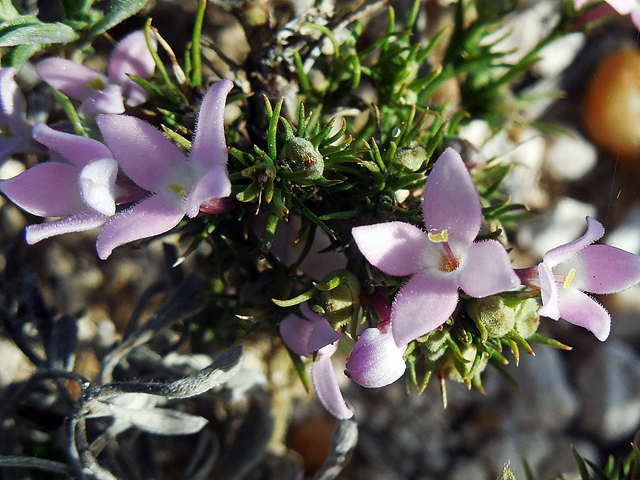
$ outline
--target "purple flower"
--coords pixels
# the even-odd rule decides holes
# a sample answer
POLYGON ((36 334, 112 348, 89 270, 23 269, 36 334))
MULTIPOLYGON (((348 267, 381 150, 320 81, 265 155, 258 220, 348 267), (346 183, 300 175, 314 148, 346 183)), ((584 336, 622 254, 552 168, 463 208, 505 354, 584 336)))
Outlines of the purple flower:
POLYGON ((480 230, 482 219, 480 198, 461 157, 455 150, 448 148, 436 162, 425 184, 423 209, 426 232, 410 224, 399 222, 391 222, 353 228, 352 233, 358 247, 368 261, 385 273, 396 276, 414 275, 397 294, 392 307, 391 321, 394 339, 398 347, 404 347, 411 341, 437 328, 445 322, 453 312, 458 302, 458 287, 472 297, 484 297, 508 290, 521 283, 512 269, 508 255, 503 246, 496 239, 473 243, 480 230))
POLYGON ((561 317, 573 324, 586 328, 602 341, 608 337, 610 330, 610 316, 606 309, 592 298, 584 293, 607 294, 623 291, 640 282, 640 257, 617 248, 604 245, 590 245, 605 235, 601 223, 587 216, 587 231, 580 239, 548 251, 543 258, 543 262, 538 265, 539 280, 543 305, 539 310, 538 314, 557 320, 561 317))
MULTIPOLYGON (((137 106, 148 100, 149 93, 126 75, 131 74, 146 79, 150 78, 155 68, 155 63, 146 43, 143 31, 135 31, 122 39, 115 47, 111 55, 108 66, 108 77, 83 65, 61 58, 53 57, 40 61, 36 67, 37 73, 50 85, 71 98, 82 102, 80 112, 85 114, 106 113, 121 113, 125 111, 124 105, 137 106), (127 102, 122 102, 124 96, 127 102)), ((155 49, 157 41, 152 32, 150 39, 155 49)))
POLYGON ((0 68, 0 159, 4 159, 14 153, 39 153, 42 149, 38 143, 33 141, 31 134, 32 126, 27 122, 26 115, 26 101, 20 89, 14 79, 16 72, 16 68, 0 68))
POLYGON ((84 231, 101 226, 115 213, 116 191, 115 183, 118 167, 108 148, 100 142, 85 137, 56 131, 41 123, 33 126, 33 138, 47 146, 56 160, 38 164, 13 178, 0 181, 0 190, 14 203, 31 214, 43 217, 65 217, 57 221, 28 226, 26 230, 26 242, 32 244, 51 236, 72 232, 84 231))
POLYGON ((311 371, 312 380, 318 397, 323 405, 331 414, 340 419, 352 418, 353 413, 346 404, 339 388, 331 360, 331 355, 336 351, 341 334, 333 329, 327 320, 311 310, 306 303, 301 305, 301 310, 305 318, 301 318, 295 315, 291 315, 284 319, 280 325, 280 333, 283 340, 288 347, 297 354, 306 357, 312 357, 313 353, 317 350, 317 360, 313 363, 311 371))
POLYGON ((151 125, 137 118, 125 115, 100 115, 96 119, 105 141, 124 173, 139 186, 150 192, 150 196, 110 219, 98 237, 96 245, 100 259, 106 259, 116 247, 132 241, 157 235, 168 231, 177 225, 185 214, 192 218, 196 216, 203 205, 208 208, 212 199, 228 197, 231 191, 226 165, 228 156, 224 132, 224 111, 226 96, 234 84, 226 79, 211 85, 202 102, 190 155, 188 159, 175 145, 151 125))
POLYGON ((403 355, 406 350, 406 346, 399 348, 395 342, 388 322, 380 322, 376 327, 366 329, 356 342, 346 364, 345 374, 360 385, 369 388, 376 388, 385 386, 394 382, 403 375, 406 366, 403 355))
MULTIPOLYGON (((632 20, 635 26, 640 30, 640 1, 636 0, 605 0, 607 4, 615 10, 618 14, 623 15, 630 14, 632 20)), ((588 1, 586 0, 574 0, 574 9, 579 10, 588 1)), ((602 16, 609 12, 602 11, 602 16)), ((596 17, 591 20, 594 20, 598 17, 596 17)))

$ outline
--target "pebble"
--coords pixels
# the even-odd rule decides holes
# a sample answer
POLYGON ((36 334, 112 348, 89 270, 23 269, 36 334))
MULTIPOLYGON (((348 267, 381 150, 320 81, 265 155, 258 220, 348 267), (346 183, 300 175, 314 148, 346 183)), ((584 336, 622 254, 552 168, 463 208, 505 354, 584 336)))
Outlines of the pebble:
POLYGON ((582 178, 590 172, 596 164, 598 156, 597 150, 594 145, 581 135, 577 129, 564 125, 560 126, 567 131, 568 135, 563 135, 553 134, 548 137, 549 144, 546 156, 546 161, 545 166, 552 177, 557 180, 574 181, 582 178))

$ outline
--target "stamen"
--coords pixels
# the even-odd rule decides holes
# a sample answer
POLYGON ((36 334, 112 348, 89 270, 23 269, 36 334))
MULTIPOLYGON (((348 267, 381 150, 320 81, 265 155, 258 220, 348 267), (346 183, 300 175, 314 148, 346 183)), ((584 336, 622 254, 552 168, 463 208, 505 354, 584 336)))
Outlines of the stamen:
POLYGON ((564 281, 563 285, 565 289, 569 288, 575 276, 576 270, 575 268, 572 268, 567 275, 564 281))
POLYGON ((171 191, 175 192, 177 194, 181 197, 185 196, 187 192, 186 189, 179 185, 173 184, 168 184, 166 188, 171 191))
POLYGON ((438 234, 428 233, 428 238, 431 242, 435 243, 439 243, 448 242, 448 232, 446 228, 439 233, 438 234))
POLYGON ((104 84, 100 78, 96 76, 94 79, 89 82, 86 83, 86 85, 93 89, 100 90, 104 89, 105 85, 104 84))

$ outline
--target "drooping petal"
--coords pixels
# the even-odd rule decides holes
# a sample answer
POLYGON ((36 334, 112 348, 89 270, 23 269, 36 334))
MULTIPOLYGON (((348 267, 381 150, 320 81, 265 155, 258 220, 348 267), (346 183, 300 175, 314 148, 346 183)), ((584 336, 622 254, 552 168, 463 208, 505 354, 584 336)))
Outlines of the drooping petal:
POLYGON ((83 168, 80 174, 79 179, 81 194, 83 199, 86 204, 98 212, 108 216, 115 215, 115 182, 118 170, 118 164, 113 158, 106 158, 92 162, 83 168))
POLYGON ((574 288, 560 289, 559 296, 559 306, 560 316, 565 320, 573 324, 585 328, 590 331, 601 341, 605 340, 609 337, 611 320, 609 314, 606 309, 595 300, 586 294, 574 288))
POLYGON ((98 125, 110 150, 124 172, 137 184, 144 189, 155 192, 165 189, 165 181, 170 174, 180 169, 187 160, 180 150, 157 129, 143 120, 126 115, 101 115, 95 118, 98 125))
POLYGON ((460 155, 453 148, 447 148, 435 163, 425 185, 423 210, 426 229, 430 233, 438 233, 446 229, 450 237, 464 243, 471 243, 477 236, 481 226, 482 218, 480 199, 477 190, 465 165, 460 155))
POLYGON ((391 384, 403 375, 406 365, 403 357, 406 347, 398 348, 390 330, 383 334, 379 328, 367 328, 356 342, 346 364, 345 374, 360 385, 369 388, 378 388, 391 384))
POLYGON ((79 169, 74 165, 56 162, 47 162, 38 164, 10 179, 0 181, 0 190, 14 203, 24 210, 34 215, 45 217, 51 217, 66 216, 83 211, 86 207, 80 195, 78 184, 79 169))
POLYGON ((63 58, 55 57, 50 57, 39 62, 36 66, 36 70, 39 76, 46 82, 66 95, 73 99, 82 101, 93 96, 102 88, 108 84, 107 78, 102 74, 82 65, 63 58))
POLYGON ((458 284, 463 291, 473 297, 480 298, 506 291, 520 285, 520 280, 514 271, 507 253, 503 245, 494 239, 471 244, 468 249, 466 258, 458 279, 458 284))
POLYGON ((115 215, 105 226, 99 235, 96 244, 99 257, 104 260, 109 257, 114 248, 139 239, 146 238, 161 234, 170 230, 178 224, 184 215, 184 211, 181 207, 168 202, 163 195, 153 195, 128 209, 115 215))
POLYGON ((604 234, 604 227, 596 220, 590 217, 586 217, 587 223, 587 231, 583 236, 576 240, 567 244, 557 247, 547 252, 543 258, 545 265, 552 269, 561 262, 565 261, 573 256, 582 249, 600 239, 604 234))
POLYGON ((226 142, 224 132, 224 112, 227 94, 233 88, 233 83, 226 78, 211 85, 204 97, 200 106, 194 139, 189 160, 204 166, 208 169, 214 166, 226 166, 228 157, 226 142))
POLYGON ((185 209, 188 216, 192 218, 198 214, 201 205, 207 203, 212 199, 228 197, 231 192, 231 183, 228 176, 226 166, 222 165, 214 167, 205 174, 195 185, 187 197, 185 205, 185 209))
MULTIPOLYGON (((12 134, 16 136, 21 136, 28 135, 29 126, 26 120, 26 102, 23 94, 14 79, 17 69, 10 67, 0 69, 0 106, 5 120, 12 134)), ((0 127, 4 127, 1 123, 0 121, 0 127)))
POLYGON ((398 347, 404 347, 413 340, 428 333, 442 325, 453 312, 458 302, 458 289, 456 280, 431 277, 418 273, 411 278, 396 295, 392 308, 391 322, 394 339, 398 347))
POLYGON ((84 136, 61 132, 53 129, 43 123, 38 123, 33 128, 32 134, 34 139, 64 156, 67 160, 81 168, 98 159, 112 158, 112 153, 105 145, 98 141, 84 136))
POLYGON ((575 268, 575 276, 570 286, 583 291, 599 294, 608 294, 620 292, 640 283, 640 256, 635 255, 617 248, 605 245, 590 245, 581 250, 567 262, 569 266, 575 268))
MULTIPOLYGON (((146 42, 144 31, 138 30, 127 35, 118 42, 111 54, 108 66, 108 76, 110 81, 118 84, 123 85, 130 80, 127 74, 131 74, 146 79, 150 78, 154 71, 155 67, 155 63, 146 42)), ((150 40, 155 51, 157 48, 157 40, 154 33, 150 31, 150 40)))
POLYGON ((96 212, 86 212, 69 216, 53 222, 30 225, 26 227, 26 242, 29 244, 34 244, 44 239, 57 235, 69 233, 85 231, 97 228, 106 223, 109 217, 96 212))
POLYGON ((391 275, 400 276, 409 275, 415 273, 419 270, 419 261, 423 250, 429 242, 427 233, 410 224, 399 222, 388 222, 352 228, 352 234, 360 251, 369 262, 382 271, 391 275))
POLYGON ((114 84, 110 84, 101 90, 96 92, 93 96, 84 100, 80 109, 80 113, 87 114, 119 114, 125 111, 124 107, 122 86, 114 84))
POLYGON ((543 306, 538 310, 538 314, 544 316, 557 320, 559 319, 560 315, 558 300, 559 296, 558 287, 553 272, 543 263, 539 263, 538 268, 539 277, 541 288, 541 294, 543 306))
POLYGON ((341 334, 332 328, 326 319, 314 313, 314 316, 309 315, 304 319, 294 315, 290 315, 281 322, 279 330, 282 338, 286 345, 298 355, 309 357, 316 351, 332 343, 336 342, 341 339, 341 334))
POLYGON ((335 417, 339 419, 347 419, 353 417, 353 411, 347 406, 341 393, 338 385, 330 355, 322 355, 313 364, 311 370, 312 381, 318 397, 325 408, 335 417))

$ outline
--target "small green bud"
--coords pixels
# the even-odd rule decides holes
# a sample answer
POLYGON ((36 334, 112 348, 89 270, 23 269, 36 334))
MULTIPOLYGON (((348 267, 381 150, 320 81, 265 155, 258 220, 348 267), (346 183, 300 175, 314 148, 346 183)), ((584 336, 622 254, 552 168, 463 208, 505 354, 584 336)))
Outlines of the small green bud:
POLYGON ((488 363, 488 355, 483 355, 474 371, 470 372, 477 355, 477 348, 471 344, 460 349, 462 356, 467 362, 462 365, 451 350, 447 350, 445 354, 436 362, 436 370, 439 376, 443 375, 454 381, 467 383, 470 380, 469 375, 475 376, 481 373, 486 367, 488 363), (465 375, 461 374, 461 370, 465 370, 465 375))
POLYGON ((300 137, 294 137, 286 141, 281 153, 281 158, 282 162, 290 167, 293 172, 298 172, 302 173, 303 177, 308 180, 317 180, 323 177, 324 165, 324 160, 322 156, 315 146, 310 141, 300 137))
POLYGON ((328 274, 323 280, 323 284, 328 284, 337 279, 339 283, 337 286, 328 290, 322 290, 318 298, 318 304, 324 311, 323 317, 326 318, 334 329, 347 324, 352 321, 357 321, 357 317, 360 309, 360 283, 357 277, 345 270, 338 270, 328 274))
POLYGON ((496 295, 478 299, 473 299, 469 304, 467 310, 470 316, 481 331, 486 330, 487 338, 498 338, 503 336, 513 329, 516 321, 516 315, 514 309, 507 306, 501 297, 496 295))
POLYGON ((537 331, 539 324, 539 316, 537 312, 539 308, 538 302, 534 298, 530 298, 520 303, 515 307, 515 316, 516 316, 514 329, 518 334, 525 339, 527 339, 537 331))
POLYGON ((412 172, 417 171, 422 165, 427 158, 426 150, 421 145, 413 148, 400 150, 391 161, 394 166, 399 169, 403 168, 412 172))
POLYGON ((417 340, 421 343, 426 358, 430 361, 435 361, 443 355, 447 349, 447 339, 449 332, 445 330, 435 330, 428 335, 424 341, 421 339, 417 340))

